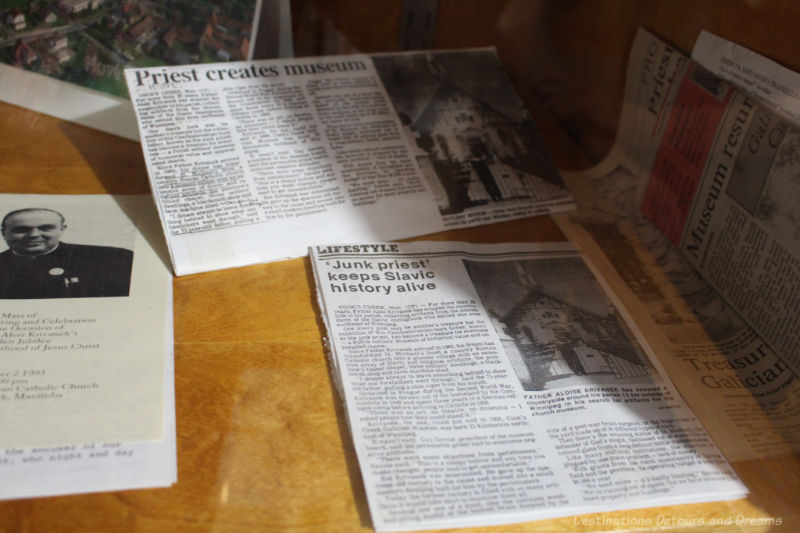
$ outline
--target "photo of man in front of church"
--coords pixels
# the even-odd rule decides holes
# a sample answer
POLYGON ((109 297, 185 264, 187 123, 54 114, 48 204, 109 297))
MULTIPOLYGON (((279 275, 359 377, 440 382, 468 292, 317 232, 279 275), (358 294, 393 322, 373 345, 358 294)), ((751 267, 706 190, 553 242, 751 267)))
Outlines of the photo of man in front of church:
POLYGON ((57 211, 45 208, 26 208, 9 212, 2 220, 0 231, 9 248, 0 254, 0 299, 27 299, 109 297, 128 296, 129 292, 133 255, 132 251, 122 248, 67 243, 60 240, 68 227, 64 216, 57 211))

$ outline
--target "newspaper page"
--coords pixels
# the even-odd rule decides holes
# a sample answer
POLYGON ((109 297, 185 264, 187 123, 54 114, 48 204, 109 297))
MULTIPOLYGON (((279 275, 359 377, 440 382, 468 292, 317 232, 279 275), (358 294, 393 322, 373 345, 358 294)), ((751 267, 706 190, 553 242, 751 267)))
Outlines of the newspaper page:
POLYGON ((692 59, 719 77, 731 83, 744 92, 754 97, 780 114, 792 119, 796 123, 800 123, 800 75, 753 51, 703 30, 700 34, 692 52, 692 59))
POLYGON ((0 210, 3 214, 2 235, 6 245, 0 256, 0 417, 3 421, 0 449, 82 445, 86 444, 161 440, 163 436, 165 346, 171 322, 165 320, 166 310, 171 308, 169 268, 157 251, 163 242, 149 196, 65 195, 1 195, 0 210))
POLYGON ((518 522, 573 514, 742 497, 746 491, 703 428, 666 379, 640 335, 585 257, 570 243, 481 245, 421 242, 417 243, 322 246, 310 250, 322 313, 328 329, 333 374, 341 391, 375 528, 380 531, 472 526, 518 522))
MULTIPOLYGON (((109 442, 33 448, 10 448, 0 451, 0 476, 4 481, 0 486, 0 500, 51 496, 84 493, 170 486, 177 481, 177 458, 174 389, 174 348, 172 330, 172 305, 166 308, 167 333, 165 347, 166 358, 164 367, 163 438, 155 441, 113 443, 109 442)), ((167 284, 168 302, 172 302, 172 286, 167 284)))
POLYGON ((319 57, 125 70, 126 77, 138 120, 145 159, 176 275, 226 268, 304 255, 314 243, 393 239, 571 209, 575 205, 545 150, 527 111, 516 95, 493 49, 461 51, 319 57))
POLYGON ((798 321, 796 253, 796 220, 791 222, 793 208, 781 196, 798 189, 791 162, 797 141, 795 130, 750 99, 688 61, 687 57, 646 31, 640 30, 632 48, 617 145, 605 162, 584 173, 565 175, 581 209, 573 215, 559 215, 555 218, 568 238, 579 243, 606 275, 651 340, 676 385, 730 460, 747 460, 796 452, 800 447, 800 384, 797 378, 797 334, 791 323, 798 321))
MULTIPOLYGON (((649 179, 642 191, 641 210, 668 238, 764 339, 769 346, 786 358, 785 364, 796 372, 800 369, 800 254, 798 154, 800 131, 750 97, 738 91, 684 56, 671 73, 671 84, 655 94, 639 91, 635 96, 646 99, 633 101, 631 110, 640 109, 635 121, 649 135, 639 143, 648 143, 647 151, 638 156, 649 179)), ((761 375, 754 379, 771 381, 785 377, 786 370, 776 369, 774 377, 761 375)), ((642 33, 642 39, 656 39, 642 33)), ((680 54, 673 50, 668 54, 673 57, 680 54)))

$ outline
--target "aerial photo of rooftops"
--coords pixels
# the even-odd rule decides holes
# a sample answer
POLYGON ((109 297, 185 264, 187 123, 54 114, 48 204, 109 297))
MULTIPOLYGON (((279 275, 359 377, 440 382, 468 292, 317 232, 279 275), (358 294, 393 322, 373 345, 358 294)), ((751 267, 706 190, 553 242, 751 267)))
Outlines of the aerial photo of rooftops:
POLYGON ((127 98, 123 69, 127 67, 146 67, 249 59, 257 0, 1 0, 0 5, 0 62, 100 91, 127 98))

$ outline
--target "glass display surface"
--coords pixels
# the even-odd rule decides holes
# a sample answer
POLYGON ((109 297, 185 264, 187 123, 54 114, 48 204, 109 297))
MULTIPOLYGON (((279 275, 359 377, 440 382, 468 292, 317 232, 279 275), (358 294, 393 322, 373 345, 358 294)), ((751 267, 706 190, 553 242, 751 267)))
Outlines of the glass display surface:
MULTIPOLYGON (((720 531, 787 532, 800 529, 800 379, 791 342, 776 350, 768 330, 787 331, 798 312, 795 248, 797 125, 745 97, 727 96, 727 84, 691 65, 688 58, 702 30, 741 45, 794 72, 800 71, 800 4, 792 0, 497 0, 261 0, 257 2, 160 2, 147 25, 154 33, 167 18, 188 20, 202 34, 201 19, 219 15, 248 21, 248 32, 257 27, 255 59, 493 47, 578 207, 576 211, 446 230, 412 239, 480 243, 575 242, 587 255, 637 332, 749 492, 746 498, 712 502, 621 510, 499 525, 480 524, 463 531, 720 531), (755 229, 714 233, 716 245, 746 235, 751 250, 769 254, 783 282, 764 285, 772 304, 788 308, 751 327, 748 304, 722 298, 718 278, 705 279, 708 265, 681 254, 679 231, 658 229, 668 219, 654 208, 643 215, 639 204, 673 194, 669 187, 642 190, 651 173, 674 187, 685 183, 669 164, 702 151, 723 154, 730 138, 729 150, 754 149, 727 165, 735 185, 720 188, 737 210, 753 215, 755 229), (659 40, 636 56, 636 40, 642 27, 659 40), (769 247, 760 229, 774 231, 790 252, 769 247), (717 106, 718 120, 689 106, 695 99, 717 106), (637 110, 624 97, 637 80, 643 88, 637 110), (645 140, 656 133, 672 140, 643 151, 645 140), (741 176, 761 179, 757 197, 741 176), (735 111, 722 112, 732 103, 743 102, 735 111)), ((374 531, 361 470, 328 339, 325 304, 318 298, 313 263, 306 257, 173 277, 174 383, 177 480, 172 486, 0 501, 0 533, 52 531, 199 532, 279 531, 374 531)), ((20 103, 0 103, 0 194, 151 194, 140 143, 81 125, 90 121, 56 118, 28 109, 24 97, 20 103)), ((498 346, 513 344, 541 383, 582 382, 607 371, 604 365, 552 354, 532 362, 536 327, 498 330, 498 346)), ((14 25, 20 13, 43 26, 53 8, 56 25, 73 19, 64 10, 76 2, 0 2, 2 60, 7 66, 23 59, 26 42, 14 25)), ((208 48, 193 55, 186 44, 156 32, 149 49, 177 65, 214 59, 208 48)), ((76 79, 88 79, 98 53, 115 53, 87 27, 81 38, 82 62, 58 67, 76 79)), ((99 449, 70 444, 71 449, 38 449, 35 459, 63 471, 71 456, 87 460, 99 449)), ((146 16, 148 1, 92 1, 91 12, 110 20, 130 12, 146 16)), ((479 177, 489 165, 476 148, 471 165, 477 177, 461 186, 474 204, 498 191, 479 177)), ((0 450, 0 485, 3 467, 32 456, 28 450, 0 450)), ((162 233, 144 234, 165 265, 171 264, 162 233)), ((511 296, 492 303, 509 315, 485 318, 488 325, 511 323, 511 296)), ((542 287, 546 282, 516 269, 513 286, 542 287)), ((108 459, 124 461, 125 444, 105 443, 108 459)), ((13 391, 12 376, 0 373, 0 400, 13 391)), ((590 321, 584 314, 562 330, 574 333, 590 321)), ((734 259, 709 253, 708 259, 730 268, 734 259)), ((743 274, 729 283, 740 293, 750 279, 743 274)), ((474 149, 476 136, 465 126, 461 140, 474 149)), ((452 144, 433 138, 421 141, 431 150, 452 144)), ((130 46, 131 33, 117 38, 115 47, 130 46)), ((47 89, 47 98, 66 98, 60 89, 47 89)), ((458 78, 481 77, 465 66, 458 78)), ((405 118, 417 112, 409 96, 405 118)), ((743 220, 728 211, 728 227, 743 220)), ((13 315, 14 309, 4 300, 0 312, 13 315)), ((213 252, 224 257, 227 249, 218 242, 213 252)), ((753 263, 734 263, 746 273, 753 263)), ((393 87, 410 85, 403 77, 393 87)), ((528 387, 544 394, 547 386, 528 387)))

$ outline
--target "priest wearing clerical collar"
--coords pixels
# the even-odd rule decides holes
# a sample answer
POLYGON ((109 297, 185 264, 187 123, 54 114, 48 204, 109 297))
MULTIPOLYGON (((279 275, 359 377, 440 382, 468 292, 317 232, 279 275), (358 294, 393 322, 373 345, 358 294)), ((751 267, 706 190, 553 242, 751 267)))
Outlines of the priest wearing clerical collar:
POLYGON ((121 248, 73 244, 62 242, 61 238, 67 226, 64 216, 56 211, 44 208, 28 208, 12 211, 3 218, 0 230, 10 249, 0 253, 0 299, 25 299, 129 296, 133 251, 121 248))

